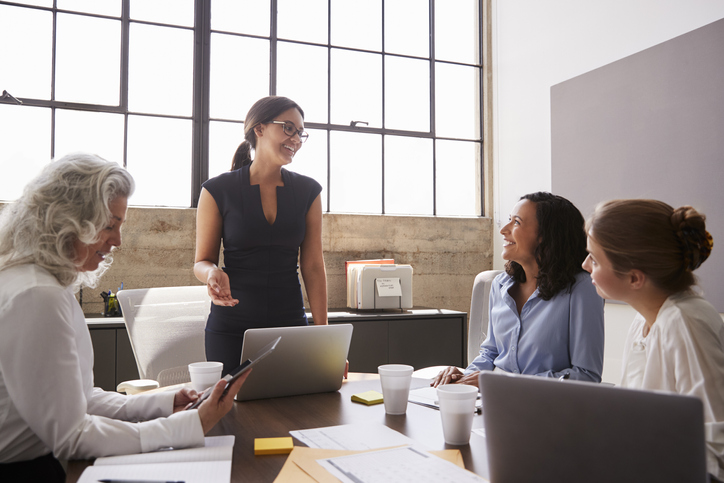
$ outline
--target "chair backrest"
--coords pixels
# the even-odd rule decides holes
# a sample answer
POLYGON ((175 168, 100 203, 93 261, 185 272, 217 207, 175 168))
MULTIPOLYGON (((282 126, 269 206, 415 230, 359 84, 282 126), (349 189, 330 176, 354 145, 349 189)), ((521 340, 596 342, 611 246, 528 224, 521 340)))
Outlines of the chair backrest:
POLYGON ((479 273, 476 277, 473 286, 471 298, 471 305, 468 323, 468 365, 479 353, 481 345, 485 338, 488 330, 489 316, 489 295, 492 285, 493 279, 503 270, 488 270, 479 273))
POLYGON ((207 286, 170 287, 124 290, 118 292, 117 297, 120 304, 139 373, 140 378, 157 380, 161 371, 186 365, 192 362, 205 361, 204 330, 211 304, 207 291, 207 286))

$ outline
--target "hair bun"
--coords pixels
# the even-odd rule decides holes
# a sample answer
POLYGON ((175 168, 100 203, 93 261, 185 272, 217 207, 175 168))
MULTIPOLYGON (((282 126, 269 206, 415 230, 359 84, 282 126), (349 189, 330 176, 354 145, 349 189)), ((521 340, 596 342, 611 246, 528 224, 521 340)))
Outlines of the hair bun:
POLYGON ((706 231, 705 224, 706 217, 690 206, 684 206, 674 210, 671 216, 671 222, 676 234, 680 241, 684 252, 684 268, 693 271, 697 269, 709 256, 713 247, 713 239, 710 233, 706 231))

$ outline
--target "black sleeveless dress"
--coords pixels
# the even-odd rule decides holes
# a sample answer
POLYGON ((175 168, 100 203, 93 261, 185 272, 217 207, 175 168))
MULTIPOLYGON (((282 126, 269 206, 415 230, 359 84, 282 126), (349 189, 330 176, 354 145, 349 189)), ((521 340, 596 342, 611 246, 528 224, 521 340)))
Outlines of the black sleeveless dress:
POLYGON ((238 170, 224 173, 202 184, 215 200, 223 219, 222 234, 224 253, 224 270, 229 276, 232 296, 240 301, 235 307, 211 305, 211 312, 206 325, 205 343, 207 360, 223 362, 225 374, 239 365, 244 331, 251 328, 300 325, 308 325, 298 274, 298 253, 306 232, 306 214, 322 188, 314 179, 281 168, 284 186, 277 188, 277 215, 274 223, 270 225, 263 213, 259 185, 250 185, 249 165, 238 170))

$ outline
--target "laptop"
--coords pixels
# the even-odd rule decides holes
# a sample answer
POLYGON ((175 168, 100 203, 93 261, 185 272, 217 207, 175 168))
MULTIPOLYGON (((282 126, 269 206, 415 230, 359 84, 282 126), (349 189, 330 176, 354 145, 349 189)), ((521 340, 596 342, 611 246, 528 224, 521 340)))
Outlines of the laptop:
POLYGON ((337 391, 341 387, 353 329, 352 324, 335 324, 249 329, 245 332, 242 348, 241 361, 245 360, 275 339, 281 336, 281 340, 273 353, 253 369, 237 395, 236 400, 241 401, 337 391))
POLYGON ((694 397, 658 392, 627 389, 592 383, 496 373, 485 371, 479 375, 485 426, 490 482, 547 481, 560 483, 575 482, 689 482, 703 483, 707 481, 703 410, 702 402, 694 397))

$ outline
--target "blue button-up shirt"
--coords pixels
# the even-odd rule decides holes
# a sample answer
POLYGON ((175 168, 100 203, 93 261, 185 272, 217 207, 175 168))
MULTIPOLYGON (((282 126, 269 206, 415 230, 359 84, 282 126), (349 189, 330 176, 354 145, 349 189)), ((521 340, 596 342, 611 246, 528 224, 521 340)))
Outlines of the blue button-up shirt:
POLYGON ((587 272, 580 272, 571 290, 564 289, 548 301, 540 299, 538 288, 525 303, 519 316, 515 301, 509 292, 516 282, 506 273, 499 274, 493 282, 490 293, 489 334, 481 346, 480 356, 476 357, 466 370, 466 374, 481 370, 492 370, 496 367, 508 372, 554 377, 569 373, 571 379, 600 382, 603 365, 604 337, 604 301, 596 292, 587 272))

